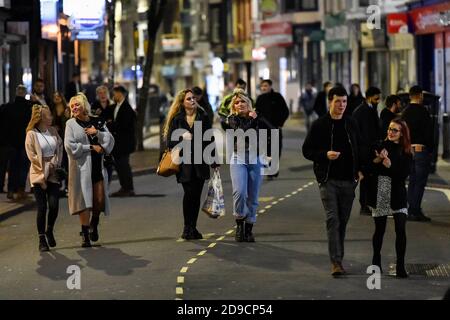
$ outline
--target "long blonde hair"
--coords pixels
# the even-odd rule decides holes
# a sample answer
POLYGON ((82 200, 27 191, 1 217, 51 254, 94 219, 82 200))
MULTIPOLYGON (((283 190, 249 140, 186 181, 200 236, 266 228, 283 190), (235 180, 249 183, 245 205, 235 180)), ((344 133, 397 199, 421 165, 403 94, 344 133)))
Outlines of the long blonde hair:
POLYGON ((187 93, 193 93, 191 89, 186 89, 177 93, 177 94, 171 106, 170 107, 164 127, 163 134, 163 138, 167 138, 170 128, 172 121, 176 115, 178 115, 181 111, 183 107, 184 100, 187 93))
POLYGON ((42 119, 42 110, 44 109, 51 110, 47 107, 49 106, 38 105, 40 104, 34 104, 32 107, 32 113, 31 118, 26 129, 26 133, 27 132, 34 129, 39 124, 42 119))
POLYGON ((230 105, 230 113, 235 115, 239 113, 238 112, 235 107, 235 101, 239 98, 245 102, 248 106, 249 112, 250 112, 254 111, 251 99, 249 98, 243 89, 236 89, 233 93, 232 99, 230 105))
MULTIPOLYGON (((80 92, 78 93, 70 99, 69 103, 69 107, 71 106, 73 101, 77 101, 81 103, 84 109, 90 117, 92 115, 91 112, 91 107, 86 96, 81 92, 80 92)), ((72 110, 70 107, 71 117, 73 117, 72 110)))

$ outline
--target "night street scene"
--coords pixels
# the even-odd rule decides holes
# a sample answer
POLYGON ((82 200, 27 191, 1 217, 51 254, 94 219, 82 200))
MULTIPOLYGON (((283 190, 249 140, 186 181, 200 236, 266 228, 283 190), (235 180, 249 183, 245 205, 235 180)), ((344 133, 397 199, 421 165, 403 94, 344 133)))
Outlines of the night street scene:
POLYGON ((164 319, 245 318, 271 318, 310 300, 371 300, 381 304, 383 300, 450 300, 450 1, 437 0, 0 0, 0 300, 165 300, 164 319))

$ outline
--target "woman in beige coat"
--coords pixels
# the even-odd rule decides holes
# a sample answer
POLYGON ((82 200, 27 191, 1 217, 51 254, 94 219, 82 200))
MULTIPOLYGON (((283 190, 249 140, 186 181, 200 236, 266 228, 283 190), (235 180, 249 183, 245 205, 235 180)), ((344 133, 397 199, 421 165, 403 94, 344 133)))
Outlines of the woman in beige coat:
POLYGON ((106 127, 105 123, 101 119, 90 115, 90 106, 84 94, 81 93, 71 98, 69 105, 71 112, 72 118, 66 122, 65 139, 65 148, 67 152, 69 160, 68 196, 69 210, 72 215, 79 215, 81 225, 82 247, 91 247, 90 241, 94 242, 98 240, 98 232, 97 228, 99 221, 99 216, 102 211, 107 215, 109 214, 108 183, 106 170, 103 165, 103 158, 104 154, 108 154, 112 151, 114 144, 114 139, 106 127))
POLYGON ((52 121, 52 116, 51 112, 47 106, 33 105, 32 110, 32 116, 27 128, 25 146, 27 155, 31 163, 30 168, 30 181, 36 199, 37 207, 37 226, 39 237, 39 248, 40 252, 49 251, 49 247, 56 247, 56 242, 53 233, 55 222, 58 214, 59 204, 59 182, 56 173, 56 169, 61 165, 63 149, 62 141, 55 128, 51 127, 52 121), (47 218, 47 207, 48 209, 48 221, 47 218))

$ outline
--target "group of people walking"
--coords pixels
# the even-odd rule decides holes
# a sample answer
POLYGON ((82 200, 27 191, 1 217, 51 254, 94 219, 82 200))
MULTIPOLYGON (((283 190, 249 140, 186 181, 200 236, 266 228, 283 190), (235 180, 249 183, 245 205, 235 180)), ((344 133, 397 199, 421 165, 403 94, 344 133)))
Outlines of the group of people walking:
POLYGON ((341 86, 334 86, 327 91, 328 111, 312 124, 302 147, 304 157, 314 162, 314 171, 319 184, 320 194, 326 214, 326 223, 332 274, 338 276, 346 273, 343 263, 346 229, 355 195, 355 187, 360 184, 360 215, 372 215, 375 225, 375 231, 372 239, 373 253, 372 264, 378 266, 382 271, 381 250, 388 216, 394 216, 396 238, 395 245, 397 256, 396 277, 404 278, 408 276, 405 267, 406 237, 406 221, 431 221, 423 213, 421 205, 430 165, 432 147, 432 130, 430 114, 423 105, 424 91, 417 85, 410 89, 410 103, 401 114, 401 98, 394 95, 386 97, 386 107, 379 118, 377 108, 381 98, 381 91, 373 86, 367 89, 364 101, 350 113, 346 113, 349 100, 346 90, 341 86), (404 186, 409 175, 408 192, 404 186))

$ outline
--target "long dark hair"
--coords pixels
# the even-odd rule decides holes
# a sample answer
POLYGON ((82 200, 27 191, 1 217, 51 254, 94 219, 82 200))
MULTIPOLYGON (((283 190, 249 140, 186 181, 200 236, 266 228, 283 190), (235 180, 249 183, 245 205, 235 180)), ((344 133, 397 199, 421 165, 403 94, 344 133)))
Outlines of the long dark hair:
POLYGON ((401 126, 401 135, 400 140, 399 142, 402 147, 403 151, 407 154, 411 154, 411 143, 410 132, 407 123, 400 118, 396 118, 391 121, 391 123, 394 123, 401 126))

